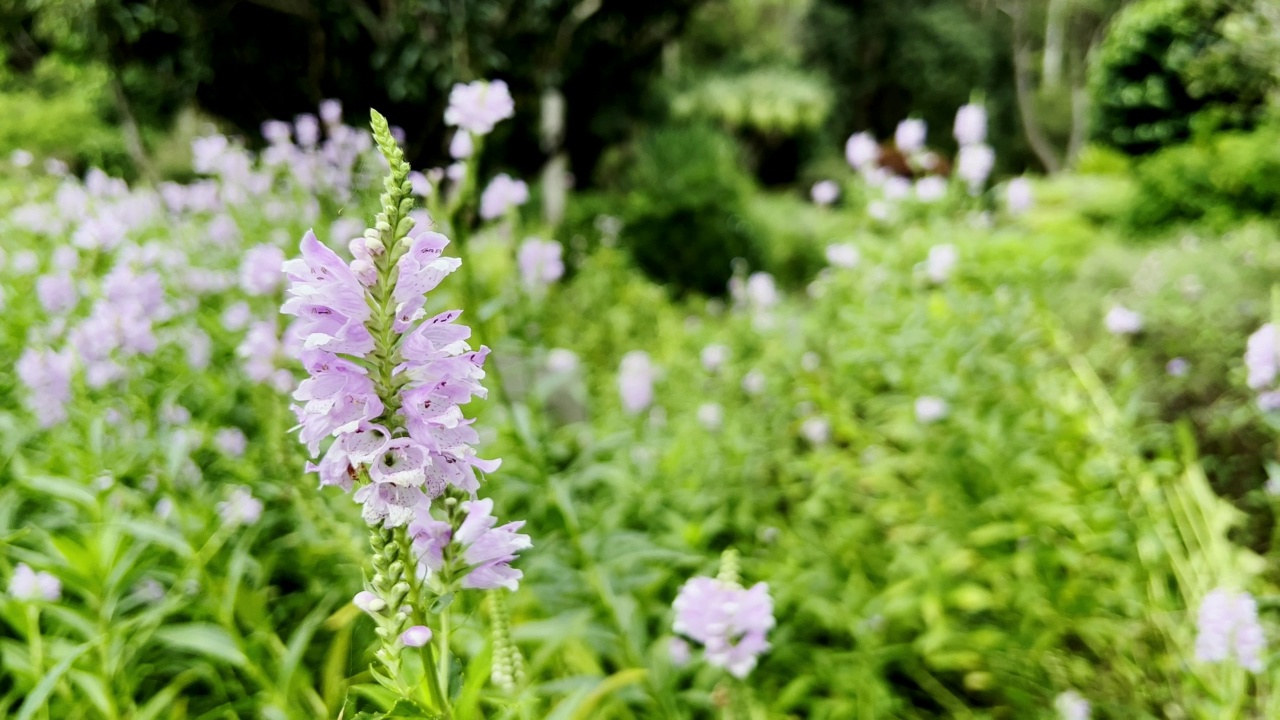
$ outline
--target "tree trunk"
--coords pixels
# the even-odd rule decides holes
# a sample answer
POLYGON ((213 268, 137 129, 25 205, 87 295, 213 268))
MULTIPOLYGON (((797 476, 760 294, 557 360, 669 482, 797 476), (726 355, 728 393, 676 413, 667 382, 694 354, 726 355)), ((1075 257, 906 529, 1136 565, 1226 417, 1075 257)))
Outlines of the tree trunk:
POLYGON ((1041 128, 1035 106, 1034 90, 1030 75, 1030 52, 1024 40, 1024 35, 1022 9, 1014 2, 1009 12, 1013 21, 1013 65, 1015 84, 1015 93, 1020 116, 1029 145, 1048 173, 1056 173, 1062 166, 1055 150, 1041 128))

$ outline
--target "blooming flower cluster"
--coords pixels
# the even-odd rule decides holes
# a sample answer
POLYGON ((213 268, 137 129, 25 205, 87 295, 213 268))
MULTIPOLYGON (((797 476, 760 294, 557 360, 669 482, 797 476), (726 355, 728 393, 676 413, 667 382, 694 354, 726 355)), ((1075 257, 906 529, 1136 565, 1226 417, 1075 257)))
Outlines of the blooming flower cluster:
POLYGON ((1197 660, 1204 662, 1221 662, 1233 659, 1242 667, 1257 674, 1263 670, 1262 654, 1265 647, 1265 636, 1258 620, 1256 600, 1248 592, 1238 592, 1219 588, 1209 593, 1202 602, 1198 614, 1198 624, 1195 651, 1197 660))
POLYGON ((1244 360, 1247 370, 1247 383, 1250 388, 1259 392, 1257 402, 1260 408, 1265 411, 1280 410, 1280 391, 1276 387, 1277 376, 1280 372, 1280 336, 1274 323, 1266 323, 1248 338, 1244 360))
POLYGON ((704 649, 704 657, 709 664, 726 670, 736 677, 745 678, 757 664, 758 656, 770 649, 766 634, 774 626, 773 607, 767 584, 761 582, 747 589, 730 580, 706 577, 695 577, 685 582, 673 604, 675 614, 674 631, 701 644, 704 649))
MULTIPOLYGON (((492 499, 478 500, 479 474, 496 471, 500 461, 479 459, 474 447, 479 437, 459 406, 488 393, 482 383, 488 348, 471 349, 471 330, 457 321, 462 311, 449 310, 427 317, 425 297, 461 266, 461 260, 443 255, 450 241, 438 232, 416 230, 411 215, 409 169, 380 116, 375 115, 375 138, 392 169, 375 226, 348 244, 353 260, 347 263, 308 231, 300 244, 301 256, 283 263, 289 285, 282 313, 297 317, 288 333, 297 356, 309 374, 294 393, 301 440, 316 458, 323 443, 332 438, 318 463, 308 463, 307 469, 318 474, 321 486, 339 486, 361 504, 363 518, 379 532, 401 529, 412 543, 418 576, 468 588, 516 588, 521 573, 509 566, 519 552, 532 544, 518 522, 495 527, 492 499), (446 521, 432 515, 433 502, 444 499, 446 521)), ((393 576, 372 588, 387 607, 398 607, 393 576)), ((384 554, 396 546, 391 535, 376 535, 375 549, 384 554)), ((410 628, 397 632, 406 646, 426 639, 410 628)))
POLYGON ((618 375, 619 390, 624 410, 633 415, 646 409, 653 401, 653 384, 658 372, 646 351, 635 350, 629 352, 622 358, 618 375))
POLYGON ((527 289, 538 290, 555 282, 564 275, 565 269, 562 257, 563 249, 559 242, 530 237, 523 241, 518 251, 517 261, 522 281, 527 289))

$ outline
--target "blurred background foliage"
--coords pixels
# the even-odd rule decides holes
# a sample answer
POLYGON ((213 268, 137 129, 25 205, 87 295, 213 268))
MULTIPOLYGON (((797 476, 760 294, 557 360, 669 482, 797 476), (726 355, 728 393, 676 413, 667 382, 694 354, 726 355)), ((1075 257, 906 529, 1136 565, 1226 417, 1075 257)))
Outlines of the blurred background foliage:
MULTIPOLYGON (((661 652, 665 605, 684 576, 727 545, 759 543, 754 570, 777 584, 779 608, 793 618, 762 670, 761 690, 779 716, 846 717, 1019 717, 1051 688, 1088 687, 1103 717, 1178 716, 1202 679, 1185 675, 1186 632, 1169 620, 1206 588, 1187 582, 1189 563, 1228 557, 1275 584, 1276 528, 1266 464, 1277 444, 1240 377, 1244 337, 1272 316, 1271 289, 1280 270, 1280 116, 1280 2, 1272 0, 493 0, 0 0, 0 156, 18 149, 142 181, 192 177, 188 141, 213 125, 257 144, 261 121, 312 112, 321 98, 341 98, 351 118, 376 105, 403 128, 415 167, 445 164, 449 135, 440 119, 452 83, 486 76, 510 83, 518 114, 487 140, 483 163, 533 179, 563 160, 573 189, 561 215, 526 207, 524 219, 565 243, 570 281, 509 331, 536 334, 504 373, 528 372, 530 402, 545 402, 542 466, 522 455, 527 427, 495 422, 511 473, 503 489, 547 534, 527 564, 531 591, 513 612, 556 619, 527 624, 519 641, 548 643, 532 664, 535 676, 601 675, 661 652), (894 225, 873 219, 840 149, 849 134, 868 130, 887 147, 904 117, 926 120, 929 148, 951 157, 956 107, 973 100, 986 106, 998 180, 1037 173, 1035 211, 1012 222, 994 194, 948 197, 945 211, 912 205, 894 225), (665 369, 662 392, 673 429, 623 417, 614 403, 619 357, 644 344, 665 369), (778 315, 796 319, 786 341, 765 342, 724 297, 733 274, 761 270, 792 292, 778 315), (573 349, 585 362, 584 378, 569 391, 538 378, 541 346, 573 349), (955 283, 937 288, 922 282, 917 264, 936 243, 955 242, 963 258, 955 283), (926 393, 965 401, 952 420, 925 433, 911 417, 910 400, 926 393), (1128 341, 1106 333, 1098 318, 1106 304, 1124 304, 1146 317, 1145 331, 1128 341), (864 254, 857 271, 833 272, 823 253, 832 242, 853 242, 864 254), (832 419, 830 443, 812 449, 799 431, 803 409, 832 419), (740 389, 743 374, 761 367, 773 378, 766 413, 740 389), (696 402, 713 399, 725 409, 724 442, 693 421, 696 402), (742 360, 718 376, 695 360, 715 340, 742 360), (551 405, 598 397, 587 434, 551 405), (809 202, 810 183, 830 178, 842 191, 833 209, 809 202), (1207 510, 1204 528, 1168 510, 1192 497, 1207 510), (804 352, 821 358, 817 371, 798 366, 804 352), (768 540, 762 522, 791 525, 768 540), (577 514, 603 518, 584 533, 577 514)), ((214 590, 207 605, 159 608, 146 623, 244 629, 205 644, 225 654, 189 674, 160 649, 182 641, 160 633, 140 650, 155 673, 115 692, 142 697, 188 682, 232 697, 260 692, 274 708, 304 702, 330 707, 343 682, 343 653, 367 640, 348 617, 329 616, 359 577, 347 527, 331 528, 339 499, 299 499, 297 448, 276 443, 225 469, 290 509, 208 569, 195 561, 210 518, 191 510, 182 541, 144 523, 130 529, 139 548, 167 547, 159 568, 166 583, 193 573, 214 590), (255 542, 284 535, 292 566, 255 542), (301 628, 296 639, 257 631, 264 626, 301 628)), ((282 439, 290 422, 269 405, 247 408, 237 390, 193 372, 168 395, 154 377, 137 412, 159 427, 155 408, 178 397, 206 423, 282 439)), ((0 504, 0 530, 49 505, 102 515, 107 501, 18 466, 0 504), (62 493, 34 510, 16 482, 62 493)), ((67 585, 103 607, 117 602, 142 572, 120 560, 122 580, 105 587, 88 564, 67 585)), ((481 291, 496 297, 514 283, 506 246, 478 244, 481 291)), ((121 479, 166 472, 167 446, 136 439, 120 460, 121 479)), ((40 537, 68 557, 107 552, 85 528, 67 525, 40 537)), ((33 467, 75 469, 93 464, 87 449, 37 455, 33 467)), ((145 515, 147 499, 122 488, 111 500, 145 515)), ((242 222, 265 238, 272 224, 256 215, 242 222)), ((6 452, 27 438, 5 427, 6 452)), ((224 362, 235 342, 218 335, 224 362)))

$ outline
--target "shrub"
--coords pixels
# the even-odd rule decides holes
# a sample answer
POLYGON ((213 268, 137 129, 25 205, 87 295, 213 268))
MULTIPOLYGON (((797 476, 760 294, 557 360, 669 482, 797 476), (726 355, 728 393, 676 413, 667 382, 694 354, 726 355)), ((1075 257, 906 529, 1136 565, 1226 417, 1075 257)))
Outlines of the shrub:
POLYGON ((1202 222, 1211 227, 1222 229, 1239 219, 1273 214, 1280 203, 1280 133, 1273 127, 1250 133, 1221 133, 1202 142, 1164 149, 1136 165, 1137 193, 1129 212, 1129 222, 1136 230, 1149 230, 1177 222, 1202 222))
POLYGON ((1179 242, 1148 249, 1116 248, 1096 253, 1081 267, 1078 283, 1067 287, 1058 306, 1079 340, 1089 345, 1095 366, 1113 368, 1141 381, 1136 389, 1149 418, 1165 422, 1147 427, 1147 442, 1153 447, 1168 441, 1169 422, 1186 418, 1194 431, 1215 490, 1241 504, 1253 516, 1244 541, 1260 550, 1268 541, 1273 510, 1260 489, 1265 479, 1263 458, 1275 456, 1274 432, 1266 427, 1254 403, 1254 392, 1245 387, 1242 358, 1248 336, 1270 317, 1271 286, 1280 272, 1280 248, 1275 227, 1254 223, 1210 242, 1190 233, 1179 242), (1126 343, 1106 337, 1101 318, 1111 301, 1138 311, 1144 317, 1144 332, 1126 343), (1169 374, 1165 367, 1173 358, 1183 358, 1189 365, 1184 375, 1169 374), (1067 302, 1069 298, 1100 298, 1098 303, 1067 302))
POLYGON ((695 291, 711 294, 725 293, 735 258, 742 258, 752 267, 760 267, 762 256, 756 232, 745 218, 747 200, 752 190, 752 182, 741 165, 736 145, 730 137, 705 125, 660 127, 637 142, 621 182, 626 194, 619 210, 624 224, 622 239, 637 264, 654 279, 669 284, 679 292, 695 291))
POLYGON ((1276 71, 1266 47, 1275 41, 1268 39, 1267 19, 1247 4, 1242 10, 1226 0, 1145 0, 1120 13, 1100 49, 1091 80, 1095 112, 1093 132, 1098 139, 1131 154, 1145 154, 1169 143, 1186 139, 1192 134, 1193 118, 1202 113, 1206 124, 1220 128, 1248 128, 1258 122, 1268 93, 1276 86, 1276 71))

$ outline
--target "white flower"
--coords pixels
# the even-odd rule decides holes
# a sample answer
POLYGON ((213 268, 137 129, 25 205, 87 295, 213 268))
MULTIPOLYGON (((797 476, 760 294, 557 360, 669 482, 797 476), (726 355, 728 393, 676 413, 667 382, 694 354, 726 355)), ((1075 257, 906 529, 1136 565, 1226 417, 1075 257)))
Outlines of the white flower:
POLYGON ((1256 390, 1273 384, 1280 369, 1280 337, 1274 324, 1266 323, 1248 338, 1244 359, 1248 372, 1247 382, 1250 388, 1256 390))
POLYGON ((897 149, 902 152, 908 154, 923 150, 927 132, 927 123, 921 119, 910 118, 900 122, 896 128, 894 138, 897 149))
POLYGON ((945 179, 940 176, 934 175, 930 175, 917 180, 914 187, 916 198, 920 201, 926 203, 931 203, 936 202, 944 198, 947 192, 947 183, 945 179))
POLYGON ((830 439, 830 435, 831 431, 829 421, 822 417, 818 416, 814 416, 806 419, 801 425, 800 430, 801 435, 812 445, 816 446, 826 444, 830 439))
POLYGON ((500 80, 489 82, 481 80, 466 84, 456 84, 450 92, 449 103, 444 116, 446 124, 459 127, 478 135, 485 135, 492 131, 495 125, 502 120, 512 117, 514 113, 514 103, 506 83, 500 80))
POLYGON ((820 206, 830 206, 839 198, 840 192, 839 186, 833 180, 823 180, 814 184, 811 189, 811 197, 814 203, 820 206))
POLYGON ((263 509, 263 503, 254 497, 248 488, 234 485, 228 500, 217 504, 216 509, 223 522, 230 526, 249 525, 256 523, 260 519, 263 509))
POLYGON ((715 373, 720 369, 727 360, 729 356, 729 350, 726 346, 719 344, 710 344, 703 349, 700 356, 701 362, 704 368, 709 372, 715 373))
POLYGON ((491 220, 498 218, 506 214, 510 209, 524 204, 529 198, 528 186, 522 181, 514 179, 505 174, 498 174, 489 184, 482 193, 479 213, 482 219, 491 220))
POLYGON ((470 132, 464 129, 460 129, 456 131, 450 144, 450 155, 456 160, 462 160, 470 157, 474 150, 473 141, 470 132))
POLYGON ((949 411, 949 407, 945 400, 934 396, 921 396, 915 400, 914 408, 917 421, 922 424, 930 424, 945 418, 949 411))
POLYGON ((624 410, 630 414, 635 414, 650 406, 653 400, 653 383, 657 372, 646 352, 639 350, 627 352, 621 360, 618 379, 620 393, 624 410))
POLYGON ((985 109, 980 105, 970 103, 961 107, 956 114, 954 128, 954 137, 961 146, 978 145, 985 140, 987 128, 987 115, 985 109))
POLYGON ((968 145, 960 148, 956 163, 956 174, 967 183, 970 193, 975 195, 979 192, 989 176, 994 166, 995 156, 993 149, 986 145, 968 145))
POLYGON ((1005 203, 1007 211, 1012 215, 1020 215, 1030 210, 1034 203, 1033 189, 1029 180, 1023 176, 1010 180, 1007 184, 1005 190, 1005 203))
POLYGON ((1265 647, 1265 637, 1258 621, 1256 601, 1250 593, 1232 591, 1219 588, 1206 595, 1199 608, 1195 649, 1196 659, 1202 662, 1222 662, 1233 657, 1245 669, 1257 673, 1263 670, 1261 655, 1265 647))
POLYGON ((700 405, 697 410, 697 418, 700 424, 708 430, 713 431, 719 430, 723 421, 723 407, 717 403, 712 402, 700 405))
POLYGON ((1110 309, 1104 319, 1106 330, 1115 335, 1131 335, 1139 333, 1143 328, 1144 324, 1143 317, 1137 312, 1118 305, 1110 309))
POLYGON ((875 139, 869 132, 861 132, 850 136, 846 143, 845 150, 846 161, 855 169, 863 170, 875 163, 880 157, 880 149, 875 139))
POLYGON ((856 246, 850 243, 840 243, 829 245, 825 251, 825 256, 828 263, 834 267, 845 269, 850 269, 856 266, 860 259, 860 253, 856 246))
POLYGON ((61 582, 57 577, 45 572, 36 572, 24 563, 20 563, 15 567, 8 589, 10 595, 19 600, 33 600, 38 598, 50 602, 57 602, 61 597, 61 582))
POLYGON ((549 351, 547 357, 547 367, 551 372, 559 374, 566 374, 571 373, 577 370, 579 362, 578 357, 573 351, 561 348, 554 348, 549 351))
POLYGON ((767 383, 765 375, 760 370, 750 370, 743 378, 742 383, 742 387, 744 391, 751 395, 757 395, 761 393, 765 390, 767 383))
POLYGON ((1090 703, 1074 690, 1067 690, 1056 697, 1054 705, 1060 720, 1089 720, 1091 711, 1090 703))
POLYGON ((885 179, 882 188, 883 194, 885 199, 891 201, 903 200, 909 197, 912 191, 912 185, 910 180, 896 175, 891 175, 885 179))
POLYGON ((958 261, 958 252, 953 244, 943 244, 931 247, 925 262, 925 273, 932 282, 939 284, 947 281, 958 261))

